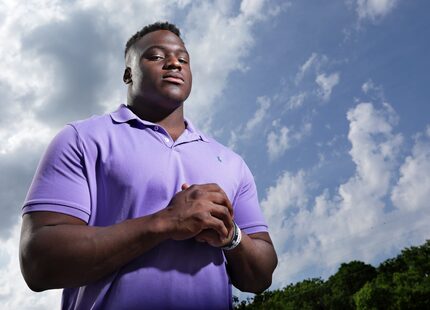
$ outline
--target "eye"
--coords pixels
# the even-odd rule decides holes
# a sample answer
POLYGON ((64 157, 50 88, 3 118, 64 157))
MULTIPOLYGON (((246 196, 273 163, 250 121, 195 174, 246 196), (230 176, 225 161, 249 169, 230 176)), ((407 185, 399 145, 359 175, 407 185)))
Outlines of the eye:
POLYGON ((179 62, 184 64, 188 64, 188 59, 187 59, 183 57, 179 57, 178 60, 179 62))
POLYGON ((164 59, 164 56, 160 55, 156 54, 158 55, 151 55, 147 57, 148 60, 153 61, 158 61, 164 59))

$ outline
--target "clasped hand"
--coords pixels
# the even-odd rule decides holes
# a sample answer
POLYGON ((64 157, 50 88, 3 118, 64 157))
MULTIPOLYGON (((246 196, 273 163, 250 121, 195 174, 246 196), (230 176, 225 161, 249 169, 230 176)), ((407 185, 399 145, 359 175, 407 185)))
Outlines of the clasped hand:
POLYGON ((205 242, 215 247, 220 247, 229 243, 232 237, 233 231, 233 209, 230 201, 224 191, 216 184, 188 185, 183 183, 182 190, 173 197, 165 211, 173 224, 171 236, 174 240, 183 240, 193 238, 200 242, 205 242))

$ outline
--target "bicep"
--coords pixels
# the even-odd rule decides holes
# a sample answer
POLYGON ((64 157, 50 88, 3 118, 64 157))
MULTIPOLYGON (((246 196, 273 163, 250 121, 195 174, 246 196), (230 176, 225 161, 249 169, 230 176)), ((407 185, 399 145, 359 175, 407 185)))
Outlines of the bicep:
POLYGON ((83 220, 73 216, 57 212, 41 211, 36 212, 30 212, 23 215, 23 222, 22 226, 26 228, 37 229, 41 227, 48 226, 65 225, 63 224, 76 225, 87 225, 83 220))
POLYGON ((76 217, 56 212, 39 211, 37 212, 32 212, 24 214, 22 223, 21 232, 21 237, 20 244, 21 250, 25 250, 31 243, 34 239, 37 234, 37 232, 44 228, 49 227, 60 225, 87 225, 84 221, 76 217))
POLYGON ((269 244, 273 247, 273 243, 268 232, 259 232, 257 233, 250 234, 248 235, 251 239, 256 240, 258 240, 263 241, 269 244))

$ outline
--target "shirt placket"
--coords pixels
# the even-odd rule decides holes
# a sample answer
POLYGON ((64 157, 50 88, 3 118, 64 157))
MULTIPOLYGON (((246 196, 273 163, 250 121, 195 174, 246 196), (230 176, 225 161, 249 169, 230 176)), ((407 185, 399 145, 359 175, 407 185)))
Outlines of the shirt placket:
POLYGON ((172 148, 173 144, 173 141, 169 134, 161 127, 157 125, 156 125, 152 127, 152 128, 156 134, 160 139, 167 147, 172 148))

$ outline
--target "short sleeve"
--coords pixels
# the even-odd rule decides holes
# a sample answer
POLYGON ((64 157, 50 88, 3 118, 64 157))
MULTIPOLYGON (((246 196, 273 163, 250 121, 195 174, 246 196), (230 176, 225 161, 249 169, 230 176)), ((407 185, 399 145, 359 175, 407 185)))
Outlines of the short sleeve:
POLYGON ((234 210, 234 217, 235 221, 241 229, 243 231, 249 234, 260 232, 268 232, 268 226, 265 220, 259 205, 257 190, 253 176, 246 164, 242 161, 242 169, 241 167, 242 178, 239 190, 233 202, 234 210))
POLYGON ((78 134, 73 126, 67 125, 62 131, 57 134, 48 147, 40 162, 24 203, 23 210, 23 214, 36 211, 52 211, 74 216, 88 223, 91 207, 91 203, 88 182, 85 171, 84 157, 78 134))

